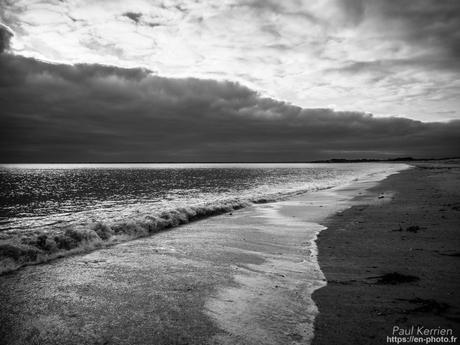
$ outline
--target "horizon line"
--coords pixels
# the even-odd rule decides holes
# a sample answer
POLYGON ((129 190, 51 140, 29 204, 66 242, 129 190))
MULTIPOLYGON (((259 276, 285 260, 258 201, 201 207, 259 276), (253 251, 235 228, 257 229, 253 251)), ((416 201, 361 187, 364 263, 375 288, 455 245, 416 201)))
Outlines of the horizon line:
POLYGON ((83 161, 59 162, 0 162, 0 165, 15 165, 28 164, 26 165, 39 164, 295 164, 318 163, 344 163, 351 162, 349 163, 370 162, 413 161, 426 161, 441 160, 460 159, 460 155, 455 157, 427 158, 402 157, 388 158, 332 158, 304 161, 111 161, 107 162, 83 161))

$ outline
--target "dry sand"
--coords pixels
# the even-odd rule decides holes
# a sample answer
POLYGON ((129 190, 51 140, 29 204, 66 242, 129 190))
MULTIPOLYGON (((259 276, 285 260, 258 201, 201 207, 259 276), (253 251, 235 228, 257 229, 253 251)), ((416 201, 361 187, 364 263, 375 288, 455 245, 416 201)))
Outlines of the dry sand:
POLYGON ((391 176, 376 187, 371 189, 372 193, 392 195, 386 203, 356 206, 328 219, 324 224, 329 228, 320 233, 318 243, 320 266, 328 281, 328 285, 316 291, 313 296, 320 313, 316 320, 314 345, 363 344, 387 344, 387 336, 391 336, 393 327, 408 328, 419 325, 428 328, 438 328, 453 329, 454 336, 460 337, 460 172, 460 164, 417 164, 416 168, 391 176), (379 276, 395 272, 415 277, 411 283, 391 279, 379 282, 379 276))

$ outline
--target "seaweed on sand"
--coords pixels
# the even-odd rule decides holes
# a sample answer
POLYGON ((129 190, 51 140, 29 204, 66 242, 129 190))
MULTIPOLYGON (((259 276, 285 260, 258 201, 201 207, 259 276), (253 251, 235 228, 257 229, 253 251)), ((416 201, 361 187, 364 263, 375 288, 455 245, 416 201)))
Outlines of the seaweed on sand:
POLYGON ((391 272, 393 273, 389 273, 373 278, 378 278, 377 282, 375 283, 379 284, 390 285, 395 285, 405 283, 409 283, 416 282, 420 280, 420 278, 416 276, 403 274, 396 272, 391 272))

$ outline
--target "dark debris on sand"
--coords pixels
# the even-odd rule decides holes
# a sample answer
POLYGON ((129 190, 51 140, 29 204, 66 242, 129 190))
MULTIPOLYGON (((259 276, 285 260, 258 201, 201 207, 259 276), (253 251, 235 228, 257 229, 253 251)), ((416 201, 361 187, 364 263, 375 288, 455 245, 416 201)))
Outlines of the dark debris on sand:
POLYGON ((409 283, 416 282, 420 280, 420 278, 416 276, 403 274, 396 272, 391 272, 393 273, 389 273, 373 278, 378 278, 377 282, 375 283, 380 284, 389 284, 393 285, 405 283, 409 283))
POLYGON ((420 227, 416 225, 417 226, 410 226, 406 228, 406 231, 409 232, 417 233, 417 232, 422 229, 420 227))
POLYGON ((410 226, 405 229, 400 225, 399 224, 399 228, 391 231, 397 232, 401 232, 405 231, 407 232, 418 233, 418 232, 423 229, 420 226, 416 225, 410 226))

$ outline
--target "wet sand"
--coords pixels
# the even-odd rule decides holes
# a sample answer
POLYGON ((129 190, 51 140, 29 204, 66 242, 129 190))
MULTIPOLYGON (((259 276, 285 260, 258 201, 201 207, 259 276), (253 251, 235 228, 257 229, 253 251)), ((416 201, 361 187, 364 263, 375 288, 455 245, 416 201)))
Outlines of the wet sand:
POLYGON ((318 243, 320 266, 327 279, 328 285, 314 292, 313 298, 320 312, 316 320, 314 345, 363 344, 388 344, 386 336, 391 336, 393 326, 407 329, 413 326, 452 329, 454 336, 460 337, 460 232, 460 164, 437 164, 427 163, 388 178, 370 191, 378 195, 382 193, 392 195, 387 203, 356 206, 328 219, 324 224, 329 228, 320 233, 318 243), (394 275, 382 280, 381 275, 398 273, 402 276, 394 275), (415 277, 404 282, 402 277, 415 277))
POLYGON ((316 234, 325 227, 317 223, 333 213, 347 208, 354 202, 384 202, 366 191, 374 182, 358 181, 344 188, 309 193, 288 201, 259 205, 186 225, 153 236, 122 244, 85 255, 70 257, 40 265, 27 267, 0 277, 0 339, 7 344, 266 344, 308 344, 313 336, 313 322, 318 310, 311 299, 311 292, 324 285, 324 278, 316 260, 316 234))

